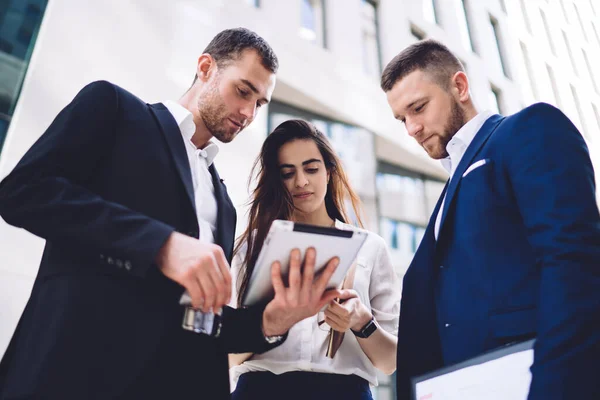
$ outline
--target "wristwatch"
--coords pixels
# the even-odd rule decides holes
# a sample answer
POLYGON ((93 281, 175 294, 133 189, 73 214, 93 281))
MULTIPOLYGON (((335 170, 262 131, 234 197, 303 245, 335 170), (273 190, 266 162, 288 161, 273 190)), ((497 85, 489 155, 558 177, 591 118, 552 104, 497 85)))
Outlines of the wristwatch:
POLYGON ((275 344, 283 340, 284 336, 282 335, 278 335, 268 336, 264 335, 265 341, 269 344, 275 344))
POLYGON ((351 329, 351 330, 356 337, 363 338, 367 338, 374 332, 378 329, 378 328, 375 322, 374 317, 372 317, 372 319, 359 331, 355 331, 351 329))

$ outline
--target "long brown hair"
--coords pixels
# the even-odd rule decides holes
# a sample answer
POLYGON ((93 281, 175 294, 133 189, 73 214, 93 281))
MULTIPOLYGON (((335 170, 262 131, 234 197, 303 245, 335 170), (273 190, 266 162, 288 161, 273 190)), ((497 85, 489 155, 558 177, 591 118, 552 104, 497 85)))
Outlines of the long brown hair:
POLYGON ((257 179, 257 184, 251 196, 248 226, 245 231, 238 239, 234 252, 236 254, 240 251, 244 243, 247 243, 247 249, 240 272, 241 279, 238 279, 238 306, 240 307, 256 262, 271 224, 276 219, 290 220, 293 214, 294 208, 292 196, 285 187, 281 177, 278 158, 280 149, 284 144, 297 140, 311 140, 317 145, 330 176, 325 197, 325 204, 327 212, 330 218, 345 222, 349 221, 344 201, 349 198, 359 226, 362 227, 360 208, 360 200, 350 185, 339 158, 333 149, 326 136, 310 123, 305 121, 296 119, 283 122, 269 135, 264 142, 259 156, 255 160, 249 180, 249 185, 255 175, 257 179))

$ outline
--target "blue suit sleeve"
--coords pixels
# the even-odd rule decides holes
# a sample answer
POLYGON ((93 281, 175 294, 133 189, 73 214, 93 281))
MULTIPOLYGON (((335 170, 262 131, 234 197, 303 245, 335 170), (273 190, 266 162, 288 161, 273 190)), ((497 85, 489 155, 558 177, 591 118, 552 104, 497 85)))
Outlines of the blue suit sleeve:
POLYGON ((506 148, 507 170, 516 203, 528 233, 529 241, 535 252, 541 281, 538 311, 537 336, 529 399, 600 398, 600 387, 597 374, 600 357, 600 331, 597 327, 600 316, 600 218, 595 197, 594 173, 586 144, 574 125, 558 110, 546 104, 537 104, 524 111, 511 130, 506 148))
POLYGON ((110 156, 116 133, 116 122, 120 115, 119 98, 116 88, 111 83, 99 81, 88 85, 80 91, 70 104, 61 111, 46 131, 24 156, 15 168, 0 184, 0 214, 7 223, 27 230, 36 235, 48 240, 96 250, 99 254, 106 253, 131 261, 131 274, 144 276, 163 244, 174 229, 168 225, 103 198, 88 189, 90 180, 101 166, 104 158, 110 156))

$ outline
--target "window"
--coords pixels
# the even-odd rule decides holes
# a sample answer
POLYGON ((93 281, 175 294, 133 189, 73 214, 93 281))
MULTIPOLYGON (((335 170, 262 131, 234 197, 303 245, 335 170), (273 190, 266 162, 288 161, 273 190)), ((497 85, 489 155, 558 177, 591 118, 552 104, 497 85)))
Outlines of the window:
POLYGON ((540 8, 540 12, 543 23, 548 41, 549 46, 553 55, 557 56, 556 50, 549 25, 547 20, 546 13, 542 10, 540 8))
POLYGON ((301 21, 300 36, 309 41, 317 44, 325 48, 326 47, 325 34, 325 17, 324 0, 301 0, 301 21))
POLYGON ((377 5, 372 0, 362 0, 362 23, 363 45, 363 67, 366 74, 379 77, 381 70, 379 45, 378 34, 377 11, 377 5))
POLYGON ((594 112, 597 125, 597 126, 600 132, 600 112, 597 106, 593 103, 592 102, 592 107, 594 112))
POLYGON ((412 258, 419 246, 425 231, 425 227, 406 222, 399 221, 383 217, 380 222, 380 227, 381 235, 388 245, 390 249, 397 251, 402 254, 404 259, 412 258))
POLYGON ((459 22, 458 27, 462 42, 464 47, 478 54, 478 49, 473 39, 473 35, 468 5, 466 0, 457 0, 459 4, 458 3, 457 17, 459 22))
POLYGON ((525 0, 520 0, 521 10, 522 8, 522 14, 526 28, 529 33, 532 33, 531 25, 529 17, 527 10, 526 4, 525 0))
POLYGON ((423 15, 425 20, 433 24, 440 24, 440 22, 437 10, 437 6, 436 4, 437 0, 422 0, 423 10, 423 15))
POLYGON ((526 45, 522 42, 520 42, 521 51, 525 65, 525 69, 527 74, 527 78, 529 82, 533 95, 535 99, 539 99, 539 93, 537 89, 536 83, 534 80, 534 76, 531 63, 526 45))
POLYGON ((570 47, 570 42, 565 31, 563 29, 562 34, 563 38, 567 52, 567 58, 569 59, 575 75, 579 75, 579 73, 576 62, 575 61, 571 46, 570 47))
POLYGON ((48 0, 33 0, 27 1, 17 0, 0 1, 0 69, 1 73, 0 86, 0 151, 19 97, 23 81, 26 75, 32 51, 36 41, 39 28, 48 0))
POLYGON ((413 24, 410 25, 410 30, 411 34, 416 41, 419 41, 425 39, 426 35, 424 31, 420 29, 416 26, 413 24))
POLYGON ((503 106, 502 97, 500 89, 499 89, 492 84, 490 84, 490 89, 489 93, 490 103, 491 110, 498 114, 504 114, 503 106))
POLYGON ((502 11, 503 11, 506 15, 507 11, 505 0, 499 0, 499 4, 502 11))
POLYGON ((254 6, 252 7, 259 8, 260 6, 260 0, 245 0, 245 2, 249 5, 254 6))
POLYGON ((587 53, 585 49, 582 49, 585 62, 585 63, 587 67, 590 78, 591 81, 597 93, 600 93, 600 90, 598 84, 599 84, 595 75, 593 72, 595 70, 593 70, 587 53))
POLYGON ((581 105, 578 94, 574 86, 571 83, 570 87, 576 108, 578 120, 582 131, 583 136, 587 138, 587 130, 585 126, 581 105))
POLYGON ((554 72, 552 68, 549 64, 546 64, 546 67, 548 75, 550 81, 555 104, 557 107, 562 109, 562 104, 560 95, 558 89, 554 72))
POLYGON ((588 41, 588 39, 583 21, 580 14, 579 9, 576 3, 573 3, 574 6, 576 14, 582 34, 585 40, 588 41))
POLYGON ((562 10, 563 15, 566 21, 569 22, 569 19, 567 10, 564 3, 564 0, 560 0, 560 3, 562 10))
POLYGON ((596 24, 594 23, 592 23, 593 30, 595 35, 598 46, 600 46, 600 34, 596 24))
POLYGON ((496 50, 499 58, 503 74, 507 77, 510 77, 510 73, 507 62, 506 57, 504 57, 504 52, 502 34, 499 27, 498 21, 490 14, 490 23, 492 27, 494 33, 496 50))

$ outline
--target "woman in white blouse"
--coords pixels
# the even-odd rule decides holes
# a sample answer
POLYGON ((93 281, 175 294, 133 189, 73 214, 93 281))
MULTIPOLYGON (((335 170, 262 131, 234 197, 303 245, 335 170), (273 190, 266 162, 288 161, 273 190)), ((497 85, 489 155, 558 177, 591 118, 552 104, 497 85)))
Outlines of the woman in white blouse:
MULTIPOLYGON (((396 334, 399 315, 400 285, 393 269, 385 242, 376 234, 369 232, 368 238, 358 255, 353 274, 353 290, 349 291, 351 298, 329 304, 326 311, 293 325, 284 344, 263 354, 230 354, 230 375, 236 388, 231 399, 372 399, 369 385, 377 385, 376 368, 389 375, 395 371, 397 341, 396 334), (330 327, 339 332, 346 332, 334 358, 327 356, 330 327)), ((325 136, 310 123, 300 120, 289 120, 279 125, 266 139, 255 165, 258 169, 257 186, 253 193, 248 226, 238 242, 232 268, 234 287, 232 305, 239 306, 267 232, 274 219, 285 219, 315 225, 334 227, 341 229, 359 229, 344 223, 348 220, 344 200, 350 200, 356 217, 360 215, 358 208, 359 201, 349 184, 340 161, 325 136)))

